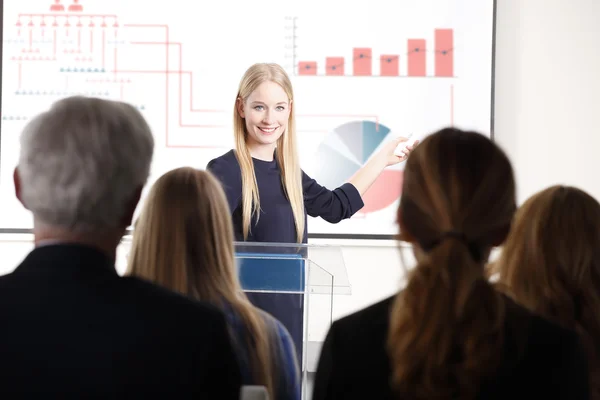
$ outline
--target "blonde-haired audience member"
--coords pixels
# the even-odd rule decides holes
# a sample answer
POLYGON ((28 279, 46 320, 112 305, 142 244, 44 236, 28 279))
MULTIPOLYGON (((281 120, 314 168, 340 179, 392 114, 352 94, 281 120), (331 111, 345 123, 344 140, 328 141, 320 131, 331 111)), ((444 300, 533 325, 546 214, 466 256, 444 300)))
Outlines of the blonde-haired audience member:
POLYGON ((600 204, 588 194, 574 187, 553 186, 536 194, 527 200, 517 212, 510 234, 499 259, 493 266, 492 270, 497 276, 499 288, 504 291, 525 307, 567 328, 577 331, 585 347, 589 362, 593 399, 600 400, 600 204))
POLYGON ((231 336, 238 355, 242 371, 243 384, 266 385, 271 400, 300 399, 300 377, 294 344, 288 332, 280 322, 252 305, 245 295, 238 280, 233 243, 234 239, 233 228, 225 194, 218 180, 210 172, 184 167, 170 171, 159 178, 151 189, 135 227, 127 274, 143 278, 190 297, 210 303, 224 311, 229 324, 231 336))
POLYGON ((505 241, 516 207, 514 175, 510 162, 498 146, 481 134, 446 128, 429 136, 413 152, 406 163, 402 195, 397 216, 402 239, 411 243, 418 263, 409 273, 406 287, 397 294, 367 308, 334 322, 323 346, 315 381, 314 400, 335 399, 428 399, 498 399, 519 398, 589 400, 588 372, 585 355, 576 334, 529 312, 495 290, 483 272, 491 249, 505 241))

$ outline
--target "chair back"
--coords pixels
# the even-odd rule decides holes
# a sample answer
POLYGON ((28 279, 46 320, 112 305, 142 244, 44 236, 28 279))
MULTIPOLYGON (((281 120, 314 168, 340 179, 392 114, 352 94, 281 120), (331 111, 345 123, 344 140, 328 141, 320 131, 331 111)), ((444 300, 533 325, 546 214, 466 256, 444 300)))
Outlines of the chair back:
POLYGON ((268 391, 267 393, 266 387, 257 385, 243 385, 241 388, 240 400, 269 400, 268 391))

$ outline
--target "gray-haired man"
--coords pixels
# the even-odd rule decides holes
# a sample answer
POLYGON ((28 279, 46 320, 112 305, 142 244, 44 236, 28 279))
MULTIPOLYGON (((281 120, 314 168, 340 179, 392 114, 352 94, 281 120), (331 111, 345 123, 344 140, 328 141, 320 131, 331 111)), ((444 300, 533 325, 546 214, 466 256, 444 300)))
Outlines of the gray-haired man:
POLYGON ((23 205, 32 212, 34 219, 35 248, 13 272, 0 278, 0 398, 41 396, 47 398, 143 398, 147 397, 239 399, 241 377, 228 337, 224 317, 216 310, 135 278, 118 276, 114 266, 116 249, 125 230, 129 226, 149 173, 154 147, 154 141, 148 124, 135 108, 125 103, 84 97, 71 97, 60 101, 31 121, 22 132, 19 163, 14 174, 16 194, 23 205))

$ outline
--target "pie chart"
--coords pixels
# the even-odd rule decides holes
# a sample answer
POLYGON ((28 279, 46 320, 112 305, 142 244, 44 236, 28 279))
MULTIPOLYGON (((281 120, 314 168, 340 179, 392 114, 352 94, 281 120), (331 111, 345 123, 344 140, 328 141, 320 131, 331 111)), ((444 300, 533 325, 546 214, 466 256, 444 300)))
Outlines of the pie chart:
MULTIPOLYGON (((326 135, 325 139, 318 147, 315 158, 315 179, 322 185, 331 190, 340 186, 358 171, 390 133, 390 129, 382 124, 371 121, 353 121, 337 127, 326 135)), ((403 171, 386 168, 362 198, 365 204, 359 213, 365 214, 379 211, 393 204, 400 197, 403 177, 403 171)))

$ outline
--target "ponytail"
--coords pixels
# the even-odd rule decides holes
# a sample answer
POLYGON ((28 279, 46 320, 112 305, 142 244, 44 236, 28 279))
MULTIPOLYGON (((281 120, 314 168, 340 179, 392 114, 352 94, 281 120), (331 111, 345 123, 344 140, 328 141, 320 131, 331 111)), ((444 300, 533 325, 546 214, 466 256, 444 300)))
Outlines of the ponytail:
POLYGON ((406 288, 398 294, 392 309, 387 344, 392 370, 391 385, 400 396, 413 399, 475 399, 483 379, 493 373, 499 364, 502 352, 504 321, 504 304, 501 298, 484 277, 481 247, 468 241, 463 233, 447 232, 438 241, 422 246, 425 254, 411 274, 406 288))

